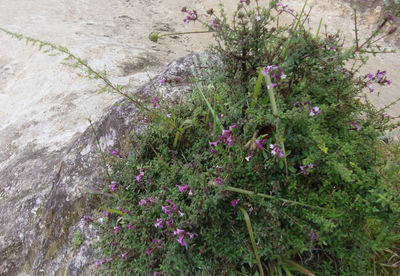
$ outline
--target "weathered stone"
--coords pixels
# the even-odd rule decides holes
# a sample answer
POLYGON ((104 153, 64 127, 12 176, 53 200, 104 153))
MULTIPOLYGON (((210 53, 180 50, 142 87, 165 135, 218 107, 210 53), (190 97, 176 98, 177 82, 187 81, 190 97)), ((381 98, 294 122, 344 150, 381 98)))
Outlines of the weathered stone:
MULTIPOLYGON (((96 230, 91 226, 82 224, 82 218, 85 214, 90 217, 101 201, 99 195, 88 196, 95 191, 101 192, 105 184, 101 178, 104 172, 100 163, 99 147, 104 154, 109 154, 131 131, 140 132, 144 130, 144 124, 137 120, 142 116, 132 103, 121 101, 110 108, 103 117, 71 144, 69 148, 50 154, 35 152, 11 164, 0 171, 9 185, 3 189, 10 191, 0 204, 3 211, 0 215, 2 234, 0 249, 2 262, 0 269, 4 275, 11 275, 24 271, 32 275, 86 275, 93 266, 96 254, 92 247, 93 243, 96 239, 96 230), (72 247, 74 235, 78 230, 82 233, 84 242, 76 248, 72 247), (32 190, 18 191, 18 181, 31 181, 32 190), (10 215, 16 219, 10 222, 10 215)), ((169 64, 164 72, 137 90, 133 95, 150 101, 156 90, 177 105, 191 90, 190 80, 200 64, 202 68, 216 65, 217 59, 212 55, 204 53, 190 55, 176 60, 169 64), (160 80, 176 80, 178 84, 161 83, 160 80)))

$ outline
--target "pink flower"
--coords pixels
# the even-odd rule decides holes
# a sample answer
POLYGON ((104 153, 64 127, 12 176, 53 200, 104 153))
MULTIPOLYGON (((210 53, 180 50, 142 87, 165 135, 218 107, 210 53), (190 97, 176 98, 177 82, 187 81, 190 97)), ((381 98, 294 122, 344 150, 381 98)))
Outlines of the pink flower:
POLYGON ((318 107, 312 107, 309 114, 311 116, 320 115, 321 113, 320 108, 318 107))
POLYGON ((113 192, 117 189, 117 185, 118 185, 116 181, 111 181, 111 184, 109 186, 111 192, 113 192))
POLYGON ((240 199, 236 199, 232 201, 231 202, 232 206, 235 206, 239 203, 240 199))
POLYGON ((117 226, 113 227, 115 235, 116 234, 119 232, 120 229, 121 231, 121 227, 120 226, 117 226))
POLYGON ((222 187, 222 185, 223 181, 219 178, 215 178, 213 184, 215 184, 213 185, 218 184, 221 189, 222 187))
POLYGON ((274 144, 270 144, 271 151, 271 155, 274 156, 276 156, 278 158, 282 158, 284 156, 280 148, 278 148, 280 147, 274 144))
POLYGON ((156 223, 153 225, 157 228, 163 228, 164 222, 164 220, 159 218, 157 218, 156 223))
POLYGON ((128 252, 121 254, 121 256, 122 260, 126 260, 125 259, 128 254, 128 252))
POLYGON ((142 168, 139 174, 139 175, 136 176, 136 179, 138 183, 141 183, 145 174, 144 172, 144 168, 142 168))
POLYGON ((213 142, 209 142, 209 145, 212 146, 217 147, 219 142, 217 141, 213 142))
POLYGON ((141 206, 144 206, 147 202, 147 200, 145 199, 141 199, 143 200, 140 200, 138 204, 141 206))
POLYGON ((356 121, 352 121, 351 124, 356 127, 356 130, 359 131, 363 128, 357 123, 359 122, 356 121))
POLYGON ((194 10, 187 10, 186 13, 187 13, 187 17, 184 20, 185 23, 189 24, 191 20, 192 21, 198 20, 197 19, 197 12, 194 10))
POLYGON ((152 105, 153 103, 153 108, 156 109, 160 108, 159 101, 158 97, 156 96, 151 102, 152 105))
POLYGON ((261 140, 257 139, 256 141, 255 139, 256 146, 260 149, 264 149, 263 145, 265 145, 267 141, 266 139, 261 140))

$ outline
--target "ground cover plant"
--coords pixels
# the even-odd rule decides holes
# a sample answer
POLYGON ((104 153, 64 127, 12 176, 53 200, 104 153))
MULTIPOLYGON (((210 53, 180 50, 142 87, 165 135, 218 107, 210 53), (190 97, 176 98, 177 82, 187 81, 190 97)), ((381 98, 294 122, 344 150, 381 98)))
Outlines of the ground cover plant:
MULTIPOLYGON (((88 76, 104 80, 106 89, 123 95, 141 110, 147 119, 145 132, 135 134, 120 148, 103 157, 106 167, 104 194, 109 194, 100 213, 101 220, 91 219, 99 227, 101 258, 95 263, 104 275, 395 275, 399 272, 400 214, 398 185, 399 151, 396 144, 389 146, 382 140, 386 132, 398 127, 394 119, 386 114, 386 108, 376 110, 364 93, 378 93, 383 87, 391 84, 389 74, 381 68, 366 75, 359 75, 359 69, 367 60, 366 54, 385 52, 375 43, 396 31, 391 26, 396 17, 387 15, 370 37, 363 41, 358 38, 356 19, 354 45, 345 49, 340 34, 327 34, 320 25, 314 34, 303 26, 307 18, 306 5, 299 14, 283 3, 271 0, 268 7, 256 1, 240 0, 232 20, 222 11, 209 10, 204 16, 188 8, 183 9, 186 24, 200 22, 215 36, 216 44, 212 49, 222 63, 202 73, 209 77, 193 78, 193 93, 178 105, 171 105, 159 95, 145 101, 133 98, 119 86, 114 85, 108 80, 105 72, 98 72, 64 48, 33 39, 27 40, 48 49, 64 53, 72 65, 86 71, 88 76), (284 14, 293 18, 292 24, 280 26, 278 18, 284 14)), ((152 33, 149 38, 156 42, 162 35, 152 33)), ((175 85, 163 79, 163 85, 175 85)))
MULTIPOLYGON (((324 34, 320 27, 315 35, 304 28, 305 10, 297 14, 285 4, 271 0, 269 7, 261 7, 257 1, 240 1, 231 23, 223 12, 209 11, 202 18, 196 11, 184 8, 186 23, 200 21, 212 31, 217 42, 213 49, 222 61, 221 67, 209 72, 209 81, 193 79, 193 95, 178 107, 172 107, 160 97, 153 98, 148 106, 152 114, 147 131, 132 138, 131 148, 116 149, 109 160, 113 167, 106 190, 116 195, 104 213, 102 248, 106 258, 97 262, 105 273, 152 274, 157 275, 272 274, 367 275, 393 272, 399 235, 399 191, 388 183, 396 177, 385 177, 379 167, 387 165, 386 157, 379 149, 379 138, 385 131, 394 127, 384 109, 378 110, 363 96, 365 91, 372 93, 391 83, 383 69, 359 77, 357 61, 366 62, 365 53, 382 51, 374 46, 381 36, 395 32, 389 26, 395 17, 388 15, 367 41, 359 41, 357 36, 353 47, 344 50, 339 34, 324 34), (277 18, 283 13, 293 16, 293 24, 286 26, 277 25, 277 18), (352 69, 344 65, 354 62, 352 69)), ((160 35, 152 33, 150 37, 156 42, 160 35)))

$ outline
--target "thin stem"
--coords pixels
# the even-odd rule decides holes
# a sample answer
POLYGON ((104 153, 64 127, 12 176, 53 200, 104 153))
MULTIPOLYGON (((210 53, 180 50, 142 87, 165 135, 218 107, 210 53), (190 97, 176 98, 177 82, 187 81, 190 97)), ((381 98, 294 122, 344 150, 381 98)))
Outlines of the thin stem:
POLYGON ((355 7, 354 8, 354 16, 355 32, 356 47, 357 51, 359 49, 358 40, 358 35, 357 20, 357 11, 355 7))
POLYGON ((215 32, 213 31, 190 31, 186 32, 182 32, 172 33, 163 34, 159 35, 159 37, 170 36, 176 35, 191 34, 207 33, 215 32))

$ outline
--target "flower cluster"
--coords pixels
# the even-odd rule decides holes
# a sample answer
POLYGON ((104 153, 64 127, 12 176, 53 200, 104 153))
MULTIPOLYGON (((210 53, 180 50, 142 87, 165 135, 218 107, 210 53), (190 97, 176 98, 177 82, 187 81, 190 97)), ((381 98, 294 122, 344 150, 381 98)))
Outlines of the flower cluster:
POLYGON ((154 203, 154 198, 152 197, 148 198, 145 198, 140 200, 138 204, 141 206, 143 206, 147 204, 148 203, 154 203))
POLYGON ((320 108, 316 106, 317 107, 312 107, 310 110, 309 116, 311 116, 320 115, 321 113, 321 112, 320 108))
POLYGON ((189 24, 191 20, 192 21, 196 21, 198 17, 197 14, 198 13, 194 10, 188 10, 185 8, 183 8, 182 10, 184 13, 185 11, 187 15, 185 19, 184 20, 185 23, 189 24))
POLYGON ((351 121, 351 123, 355 128, 356 126, 356 130, 359 131, 363 128, 357 123, 359 122, 355 121, 351 121))
POLYGON ((284 72, 279 66, 273 65, 267 65, 262 72, 263 76, 265 76, 269 73, 271 77, 275 79, 276 83, 272 83, 268 85, 268 89, 277 87, 280 82, 287 77, 284 72))
POLYGON ((180 217, 184 216, 184 212, 183 214, 178 208, 176 204, 172 203, 170 199, 165 200, 167 201, 165 202, 169 204, 170 205, 162 206, 162 210, 165 214, 169 215, 177 211, 180 217))
POLYGON ((370 93, 374 92, 374 90, 372 87, 372 83, 375 82, 382 86, 391 84, 391 81, 387 79, 386 72, 387 71, 383 71, 377 70, 376 75, 369 73, 364 76, 364 79, 367 79, 365 86, 369 88, 370 93))
POLYGON ((160 108, 159 101, 158 97, 156 95, 156 98, 155 96, 151 102, 151 105, 152 103, 154 109, 158 109, 160 108))
POLYGON ((117 189, 118 183, 115 181, 111 181, 111 184, 109 186, 110 191, 113 192, 117 189))
POLYGON ((270 144, 271 154, 273 156, 277 156, 275 157, 280 158, 284 157, 284 155, 282 151, 278 145, 274 144, 270 144))
POLYGON ((191 197, 193 195, 192 191, 189 186, 183 183, 181 184, 183 185, 177 185, 177 188, 178 186, 180 192, 183 193, 186 191, 188 191, 188 193, 191 197))
POLYGON ((106 259, 102 261, 103 260, 100 260, 96 261, 96 266, 99 267, 104 264, 108 263, 113 259, 111 258, 106 258, 106 259))
POLYGON ((186 247, 187 245, 187 238, 188 236, 191 240, 194 236, 194 234, 187 232, 184 230, 177 228, 174 232, 175 237, 177 235, 178 235, 178 239, 177 240, 179 244, 186 247))
POLYGON ((292 14, 294 14, 294 10, 289 8, 287 3, 286 5, 285 5, 280 2, 277 2, 276 5, 277 8, 282 8, 282 11, 292 14))
POLYGON ((141 183, 145 174, 144 172, 145 170, 146 169, 142 168, 139 174, 139 175, 136 176, 136 179, 138 183, 141 183))
POLYGON ((310 169, 314 168, 314 165, 311 163, 307 165, 304 165, 300 166, 301 174, 306 175, 307 173, 307 168, 311 168, 310 169))

